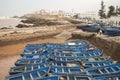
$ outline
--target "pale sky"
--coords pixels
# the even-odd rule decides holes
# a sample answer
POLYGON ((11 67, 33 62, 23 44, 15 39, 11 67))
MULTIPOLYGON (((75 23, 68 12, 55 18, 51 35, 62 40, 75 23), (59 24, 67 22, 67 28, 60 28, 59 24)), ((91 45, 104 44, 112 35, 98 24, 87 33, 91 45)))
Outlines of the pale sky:
MULTIPOLYGON (((0 0, 0 16, 12 16, 16 15, 20 16, 27 13, 31 13, 35 11, 37 11, 41 9, 43 9, 51 11, 59 10, 68 11, 72 11, 72 10, 76 12, 86 12, 91 11, 98 12, 98 11, 100 8, 101 0, 0 0)), ((115 6, 119 6, 120 8, 120 0, 103 0, 106 6, 106 10, 108 7, 108 6, 112 5, 115 6)))

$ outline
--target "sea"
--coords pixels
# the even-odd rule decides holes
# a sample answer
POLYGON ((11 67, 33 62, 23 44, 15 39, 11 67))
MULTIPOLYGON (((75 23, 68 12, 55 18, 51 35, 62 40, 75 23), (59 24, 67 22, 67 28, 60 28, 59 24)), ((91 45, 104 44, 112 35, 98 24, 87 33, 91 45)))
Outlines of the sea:
POLYGON ((4 17, 0 18, 0 28, 13 28, 11 29, 17 28, 15 26, 22 23, 21 20, 23 19, 15 18, 11 18, 5 17, 3 18, 4 17))

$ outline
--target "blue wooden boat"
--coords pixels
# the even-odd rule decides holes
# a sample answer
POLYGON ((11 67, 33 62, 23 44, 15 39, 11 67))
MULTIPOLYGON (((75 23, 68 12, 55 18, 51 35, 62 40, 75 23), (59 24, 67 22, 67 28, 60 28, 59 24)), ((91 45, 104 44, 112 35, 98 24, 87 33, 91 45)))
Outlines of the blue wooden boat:
POLYGON ((43 43, 41 44, 27 44, 25 50, 24 48, 24 52, 32 52, 37 51, 41 51, 46 48, 47 44, 48 43, 43 43))
POLYGON ((46 53, 42 53, 32 54, 23 54, 21 55, 23 59, 40 59, 47 58, 51 55, 50 54, 49 52, 44 52, 46 53))
POLYGON ((80 52, 75 53, 73 53, 77 55, 76 56, 86 57, 90 57, 101 56, 103 55, 103 50, 99 50, 98 49, 90 51, 86 52, 81 53, 83 52, 78 53, 80 52))
POLYGON ((50 59, 50 61, 57 61, 61 62, 59 61, 64 62, 75 62, 75 58, 73 57, 62 57, 56 56, 52 56, 50 59))
POLYGON ((83 30, 83 31, 92 32, 96 32, 102 27, 98 24, 93 24, 91 25, 87 25, 81 26, 77 26, 77 28, 83 30))
POLYGON ((37 47, 32 47, 26 48, 24 49, 23 54, 33 54, 40 53, 44 53, 48 51, 48 49, 45 45, 44 47, 39 47, 35 48, 37 47))
POLYGON ((84 43, 86 42, 77 44, 75 42, 71 42, 67 43, 67 42, 63 44, 54 44, 52 43, 47 45, 47 48, 53 48, 58 49, 71 48, 81 48, 89 45, 87 44, 89 43, 84 43), (72 45, 73 44, 75 45, 72 45))
POLYGON ((76 62, 74 61, 83 62, 97 62, 106 61, 110 60, 110 56, 106 56, 94 57, 73 57, 75 56, 71 57, 73 56, 68 57, 60 56, 53 56, 49 59, 51 59, 51 61, 55 61, 68 62, 76 62))
POLYGON ((70 53, 81 53, 91 51, 95 50, 96 49, 92 46, 86 46, 88 47, 84 47, 78 48, 79 47, 75 48, 56 48, 54 49, 56 53, 57 52, 70 53))
POLYGON ((120 80, 120 74, 115 74, 117 75, 113 75, 107 76, 109 75, 106 76, 94 77, 93 80, 120 80))
POLYGON ((120 30, 116 29, 110 28, 105 27, 102 23, 101 25, 101 29, 103 32, 103 34, 111 36, 119 36, 120 34, 120 30))
POLYGON ((62 75, 63 80, 91 80, 93 79, 89 76, 83 75, 78 74, 78 75, 71 74, 73 75, 65 75, 67 76, 63 75, 65 76, 62 75))
POLYGON ((98 56, 100 57, 96 56, 98 57, 84 57, 86 58, 82 57, 78 57, 75 59, 76 61, 89 62, 95 62, 108 61, 110 60, 110 56, 98 56))
POLYGON ((65 46, 74 47, 79 47, 80 46, 81 47, 88 46, 88 43, 84 42, 65 42, 64 44, 65 46))
POLYGON ((82 62, 82 65, 87 68, 89 68, 102 67, 109 66, 113 64, 113 62, 109 61, 103 61, 99 62, 82 62))
POLYGON ((72 49, 72 52, 75 53, 80 53, 87 52, 91 51, 96 50, 93 46, 86 46, 88 47, 78 48, 72 49))
POLYGON ((78 40, 74 40, 70 42, 75 42, 76 44, 79 43, 88 43, 84 40, 80 39, 78 40))
POLYGON ((60 76, 54 75, 52 76, 48 76, 43 78, 35 79, 38 80, 60 80, 60 76))
POLYGON ((17 66, 20 66, 29 64, 33 64, 44 63, 48 61, 48 59, 46 58, 42 59, 20 59, 15 62, 16 67, 17 66))
POLYGON ((111 28, 115 29, 120 30, 120 26, 112 26, 109 28, 111 28))
POLYGON ((116 75, 120 74, 120 64, 114 64, 112 65, 103 67, 95 68, 89 68, 85 70, 88 72, 89 76, 90 75, 94 77, 100 77, 106 75, 107 76, 116 75))
POLYGON ((55 66, 59 66, 66 67, 64 66, 69 67, 76 67, 83 68, 81 67, 85 68, 83 69, 88 68, 101 67, 109 66, 115 63, 112 63, 114 62, 109 61, 95 62, 66 62, 56 61, 52 61, 52 65, 55 66))
POLYGON ((120 30, 105 30, 104 29, 103 34, 111 36, 119 36, 120 34, 120 30))
POLYGON ((67 75, 70 74, 68 75, 73 74, 76 75, 74 74, 79 74, 83 75, 81 74, 85 75, 86 73, 83 68, 70 67, 66 67, 56 66, 52 66, 52 69, 51 67, 50 73, 52 73, 58 75, 67 75))
POLYGON ((56 76, 52 75, 54 76, 49 76, 44 78, 36 79, 39 80, 92 80, 92 78, 88 76, 75 75, 69 75, 65 76, 55 75, 56 76))
POLYGON ((26 47, 24 50, 24 52, 33 52, 39 50, 39 51, 43 49, 42 45, 41 47, 39 46, 35 47, 26 47))
POLYGON ((38 69, 44 69, 45 67, 49 67, 51 63, 47 62, 49 63, 44 63, 34 64, 30 64, 22 66, 20 66, 12 67, 9 72, 9 74, 12 74, 10 75, 15 74, 22 73, 35 70, 38 69))
POLYGON ((81 68, 82 67, 79 62, 65 62, 57 61, 53 61, 51 62, 52 66, 56 66, 67 67, 74 67, 81 68))
POLYGON ((49 67, 47 68, 45 68, 41 70, 42 69, 38 69, 36 70, 23 73, 13 75, 9 76, 7 76, 5 80, 34 80, 39 78, 46 77, 48 72, 49 72, 49 67))
POLYGON ((54 56, 58 55, 59 56, 67 56, 65 55, 74 56, 85 57, 89 57, 102 56, 103 52, 103 50, 101 50, 95 49, 95 50, 84 52, 79 51, 77 52, 70 52, 68 51, 56 52, 53 53, 54 56))
POLYGON ((70 47, 66 48, 65 47, 59 48, 53 48, 53 51, 56 52, 71 53, 79 53, 91 51, 96 49, 92 46, 88 46, 86 47, 82 47, 78 48, 80 47, 72 48, 68 48, 70 47))

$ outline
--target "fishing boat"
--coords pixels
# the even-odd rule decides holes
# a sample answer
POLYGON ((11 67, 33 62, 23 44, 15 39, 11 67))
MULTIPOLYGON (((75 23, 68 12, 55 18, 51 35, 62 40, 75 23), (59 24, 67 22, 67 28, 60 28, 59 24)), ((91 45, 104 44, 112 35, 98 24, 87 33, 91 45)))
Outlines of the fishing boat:
POLYGON ((100 57, 96 56, 98 57, 84 57, 86 58, 82 57, 78 57, 75 59, 76 61, 87 62, 95 62, 108 61, 110 60, 110 56, 98 56, 100 57))
POLYGON ((78 48, 79 47, 75 48, 63 48, 65 47, 61 48, 56 48, 55 47, 54 52, 56 52, 69 53, 80 53, 87 52, 95 50, 96 49, 92 46, 86 46, 88 47, 84 47, 78 48))
POLYGON ((12 67, 9 72, 10 75, 15 74, 22 73, 35 70, 37 69, 41 69, 41 70, 47 67, 49 67, 51 63, 41 63, 37 64, 30 64, 22 66, 20 66, 12 67))
POLYGON ((45 58, 41 59, 18 59, 15 63, 16 66, 20 66, 30 64, 35 64, 44 63, 48 61, 48 58, 45 58))
POLYGON ((64 45, 70 47, 81 47, 88 46, 88 43, 84 42, 65 42, 64 45))
POLYGON ((51 56, 50 60, 52 61, 56 61, 67 62, 73 62, 77 61, 80 62, 97 62, 106 61, 110 60, 110 56, 101 56, 97 57, 99 56, 95 57, 88 57, 74 56, 69 56, 65 57, 67 56, 63 56, 57 55, 59 56, 51 56))
POLYGON ((72 74, 73 75, 62 75, 63 80, 91 80, 93 79, 89 76, 84 75, 86 76, 83 75, 78 75, 80 74, 76 75, 72 74))
POLYGON ((41 47, 39 46, 35 46, 37 47, 27 47, 24 49, 24 53, 27 52, 33 52, 39 50, 39 51, 43 49, 42 45, 41 47))
POLYGON ((45 52, 43 53, 31 54, 21 54, 22 58, 25 59, 37 59, 48 58, 50 53, 49 52, 45 52))
POLYGON ((115 64, 111 61, 102 61, 98 62, 82 62, 82 65, 87 68, 91 68, 100 67, 111 66, 109 65, 115 64))
POLYGON ((79 29, 84 30, 82 31, 92 32, 96 32, 101 28, 99 24, 96 23, 91 25, 78 26, 76 27, 79 29))
POLYGON ((53 61, 51 62, 52 66, 56 66, 67 67, 74 67, 81 68, 82 67, 79 62, 65 62, 57 61, 53 61))
POLYGON ((102 56, 103 52, 103 50, 102 50, 97 49, 93 50, 85 52, 78 52, 73 54, 76 54, 76 56, 87 57, 93 57, 98 56, 102 56))
POLYGON ((120 30, 103 30, 103 34, 111 36, 119 36, 120 34, 120 30))
POLYGON ((56 56, 52 56, 50 59, 50 61, 54 61, 65 62, 75 62, 75 58, 73 57, 62 57, 56 56))
POLYGON ((107 76, 109 75, 105 76, 106 75, 98 77, 94 77, 93 80, 120 80, 120 74, 115 74, 117 75, 111 75, 107 76))
POLYGON ((43 70, 39 69, 36 70, 23 73, 13 75, 9 76, 7 76, 5 80, 34 80, 39 78, 46 77, 46 76, 49 71, 49 67, 43 69, 41 69, 43 70))
POLYGON ((96 68, 98 67, 94 68, 89 68, 85 70, 89 73, 88 74, 94 77, 100 77, 106 75, 107 76, 116 75, 120 74, 120 64, 113 64, 113 65, 102 67, 96 68))
POLYGON ((58 52, 54 52, 53 55, 56 56, 56 55, 59 56, 66 56, 67 58, 67 55, 72 56, 86 57, 93 57, 98 56, 102 56, 103 52, 103 50, 100 50, 97 49, 93 50, 85 52, 71 52, 67 51, 66 53, 66 51, 58 52))
POLYGON ((118 29, 109 28, 105 27, 102 23, 101 25, 101 29, 103 32, 103 34, 111 36, 119 36, 120 34, 120 30, 118 29))
POLYGON ((46 48, 47 43, 44 43, 40 44, 27 44, 24 50, 24 53, 37 51, 41 51, 46 48))
POLYGON ((50 73, 52 73, 58 75, 67 75, 70 74, 68 75, 73 74, 75 75, 76 74, 82 74, 80 75, 84 74, 83 75, 87 73, 83 70, 85 69, 73 67, 66 67, 56 66, 52 66, 51 71, 50 69, 50 73))
POLYGON ((69 67, 74 67, 85 68, 83 69, 88 68, 101 67, 109 66, 113 64, 117 64, 115 63, 111 62, 113 61, 108 61, 94 62, 65 62, 55 61, 50 62, 52 63, 52 66, 59 66, 66 67, 64 66, 69 67))
POLYGON ((60 76, 54 75, 52 76, 48 76, 43 78, 35 79, 38 80, 60 80, 60 76))

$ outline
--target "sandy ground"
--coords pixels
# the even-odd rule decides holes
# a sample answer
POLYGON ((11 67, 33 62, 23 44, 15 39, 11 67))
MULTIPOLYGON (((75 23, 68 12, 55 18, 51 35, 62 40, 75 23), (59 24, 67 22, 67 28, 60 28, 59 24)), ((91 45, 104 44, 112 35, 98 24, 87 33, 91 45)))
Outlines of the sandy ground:
POLYGON ((15 61, 20 58, 20 55, 18 54, 21 54, 23 50, 24 49, 26 44, 33 44, 47 42, 58 43, 62 43, 66 41, 58 39, 52 38, 48 38, 50 39, 42 39, 34 41, 23 43, 22 43, 11 45, 0 47, 0 55, 3 55, 1 56, 0 57, 0 80, 4 80, 5 76, 7 76, 9 73, 8 74, 10 67, 14 66, 15 61))

